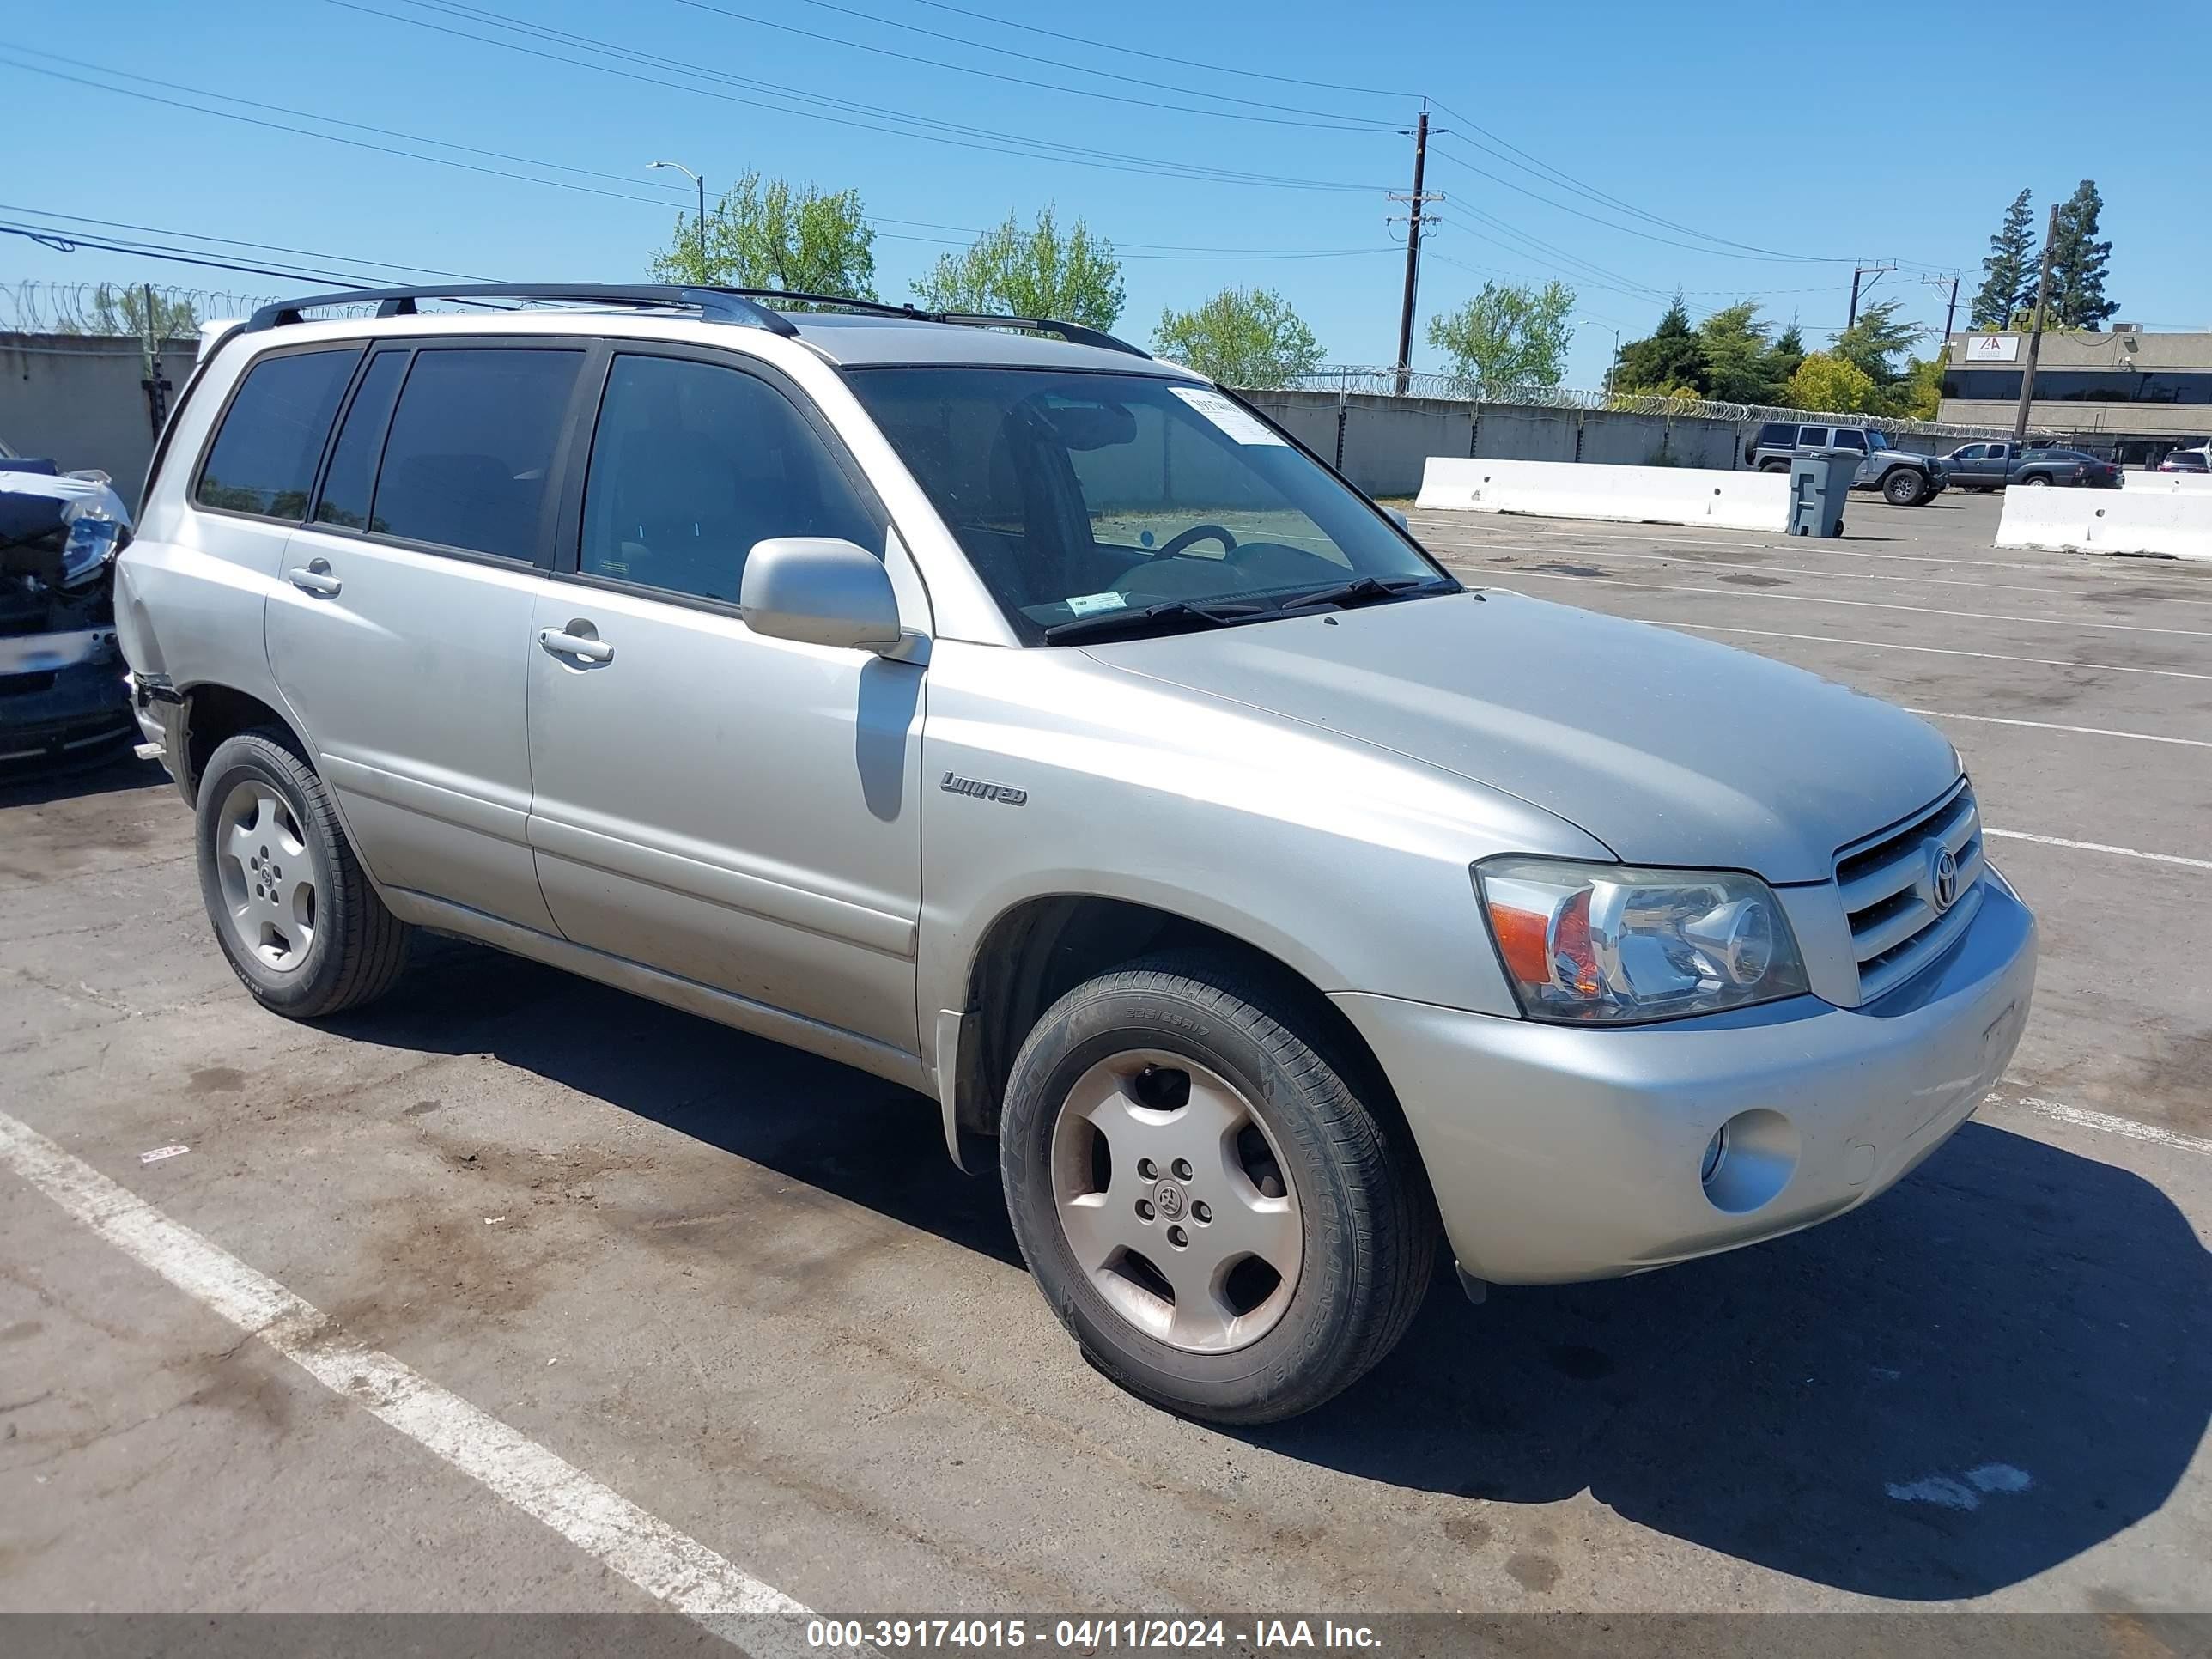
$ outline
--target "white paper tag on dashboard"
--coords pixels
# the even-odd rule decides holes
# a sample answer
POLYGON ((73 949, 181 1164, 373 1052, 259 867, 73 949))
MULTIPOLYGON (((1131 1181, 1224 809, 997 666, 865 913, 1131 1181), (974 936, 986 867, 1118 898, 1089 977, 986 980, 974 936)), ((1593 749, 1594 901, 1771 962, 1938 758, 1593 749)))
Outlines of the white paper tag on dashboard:
POLYGON ((1170 387, 1172 393, 1205 417, 1238 444, 1258 446, 1285 446, 1285 440, 1257 420, 1250 413, 1217 392, 1177 386, 1170 387))
POLYGON ((1071 597, 1064 601, 1073 617, 1079 617, 1126 608, 1127 599, 1119 592, 1109 592, 1071 597))

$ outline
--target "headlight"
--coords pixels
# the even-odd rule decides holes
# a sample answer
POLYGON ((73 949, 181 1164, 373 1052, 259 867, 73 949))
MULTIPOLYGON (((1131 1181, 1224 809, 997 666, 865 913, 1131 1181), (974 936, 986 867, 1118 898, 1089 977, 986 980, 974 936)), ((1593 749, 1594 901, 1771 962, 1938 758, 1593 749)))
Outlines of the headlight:
POLYGON ((1619 1023, 1677 1018, 1803 994, 1808 987, 1795 938, 1773 891, 1758 878, 1738 872, 1664 870, 1507 855, 1474 866, 1476 890, 1523 1012, 1532 1018, 1564 1023, 1619 1023))

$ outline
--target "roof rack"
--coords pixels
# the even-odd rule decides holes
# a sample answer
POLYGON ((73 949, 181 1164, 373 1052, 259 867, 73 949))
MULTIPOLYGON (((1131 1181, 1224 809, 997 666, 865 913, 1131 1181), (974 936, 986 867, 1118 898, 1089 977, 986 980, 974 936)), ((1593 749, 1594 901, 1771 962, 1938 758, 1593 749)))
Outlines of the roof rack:
POLYGON ((932 311, 906 304, 803 292, 738 287, 717 287, 713 291, 736 297, 770 303, 786 301, 928 323, 969 326, 1009 328, 1052 335, 1072 343, 1149 358, 1150 353, 1106 331, 1076 324, 1034 317, 932 311))
POLYGON ((1011 329, 1051 335, 1073 343, 1147 358, 1151 354, 1103 331, 1050 319, 931 311, 904 304, 795 291, 728 286, 577 283, 519 284, 494 283, 344 290, 282 301, 257 310, 246 327, 252 331, 297 324, 307 308, 376 302, 378 317, 416 314, 420 300, 551 301, 594 304, 696 309, 708 319, 750 325, 788 338, 799 331, 793 323, 771 307, 780 302, 855 312, 932 324, 1011 329))
POLYGON ((299 324, 306 309, 327 306, 376 302, 378 317, 416 314, 419 301, 427 299, 552 301, 605 305, 693 308, 709 319, 753 325, 787 337, 799 332, 788 320, 739 293, 718 288, 676 285, 573 283, 526 284, 491 283, 343 290, 287 301, 257 309, 246 326, 249 331, 299 324))

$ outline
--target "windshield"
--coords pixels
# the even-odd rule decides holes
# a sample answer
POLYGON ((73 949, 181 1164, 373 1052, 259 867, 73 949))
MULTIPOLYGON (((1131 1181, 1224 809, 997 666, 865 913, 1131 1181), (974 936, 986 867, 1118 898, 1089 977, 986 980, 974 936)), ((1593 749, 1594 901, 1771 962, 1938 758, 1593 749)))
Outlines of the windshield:
POLYGON ((1182 603, 1175 616, 1265 619, 1299 596, 1335 592, 1364 577, 1363 599, 1403 588, 1448 592, 1456 587, 1365 501, 1231 399, 1206 387, 1147 375, 1003 368, 915 367, 849 369, 848 382, 925 489, 1016 629, 1029 643, 1090 631, 1069 624, 1182 603))

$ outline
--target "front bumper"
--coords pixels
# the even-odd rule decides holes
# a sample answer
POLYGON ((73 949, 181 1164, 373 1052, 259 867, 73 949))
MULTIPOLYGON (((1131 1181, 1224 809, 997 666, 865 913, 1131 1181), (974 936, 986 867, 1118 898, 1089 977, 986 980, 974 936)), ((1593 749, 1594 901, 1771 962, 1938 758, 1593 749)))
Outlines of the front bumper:
POLYGON ((1376 1053, 1405 1109, 1463 1271, 1502 1283, 1561 1282, 1628 1274, 1767 1239, 1842 1213, 1893 1186, 1968 1118, 2009 1062, 2028 1012, 2035 971, 2035 921, 1993 869, 1976 919, 1946 956, 1875 1004, 1849 1011, 1810 997, 1697 1019, 1610 1030, 1544 1024, 1349 992, 1333 998, 1376 1053), (1701 1172, 1711 1137, 1726 1123, 1735 1138, 1708 1185, 1701 1172))
MULTIPOLYGON (((110 631, 83 636, 94 643, 58 666, 36 666, 0 674, 0 763, 17 763, 73 757, 118 743, 136 729, 123 667, 110 631)), ((76 643, 78 635, 57 636, 76 643)))

